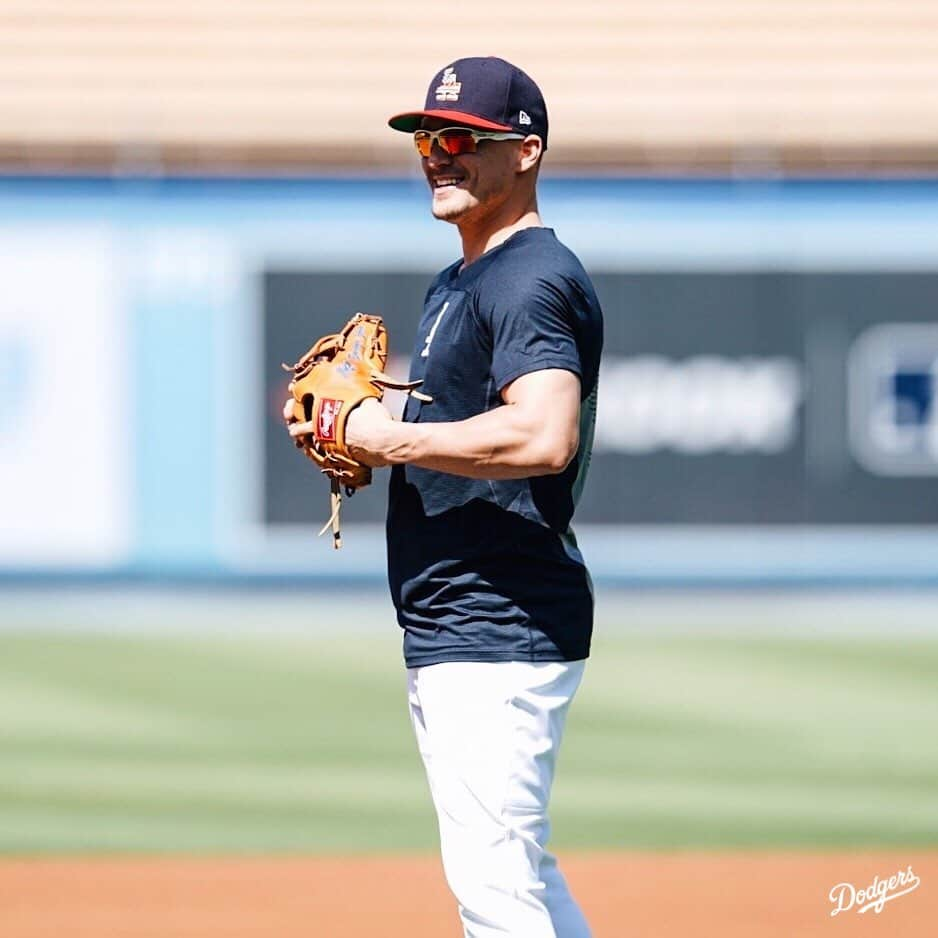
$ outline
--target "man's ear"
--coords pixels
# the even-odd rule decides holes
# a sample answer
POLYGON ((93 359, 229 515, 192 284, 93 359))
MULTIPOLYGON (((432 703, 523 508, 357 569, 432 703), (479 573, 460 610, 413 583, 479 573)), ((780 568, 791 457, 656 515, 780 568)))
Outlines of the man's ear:
POLYGON ((527 172, 536 166, 543 152, 543 145, 540 137, 536 135, 528 135, 521 142, 518 153, 518 158, 517 169, 519 173, 527 172))

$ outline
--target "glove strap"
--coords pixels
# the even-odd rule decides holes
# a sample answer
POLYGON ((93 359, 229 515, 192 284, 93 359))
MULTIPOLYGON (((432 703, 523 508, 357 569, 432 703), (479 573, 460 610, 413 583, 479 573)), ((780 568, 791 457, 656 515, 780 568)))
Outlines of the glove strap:
POLYGON ((334 549, 338 550, 342 547, 341 538, 339 517, 342 500, 339 478, 333 477, 330 479, 331 487, 330 497, 331 509, 331 513, 330 517, 320 531, 318 536, 324 534, 327 529, 332 528, 334 549))
POLYGON ((410 395, 421 401, 428 403, 432 403, 432 397, 417 390, 423 383, 423 380, 409 381, 399 381, 391 378, 382 372, 373 371, 371 379, 373 384, 383 389, 391 389, 405 391, 410 395))

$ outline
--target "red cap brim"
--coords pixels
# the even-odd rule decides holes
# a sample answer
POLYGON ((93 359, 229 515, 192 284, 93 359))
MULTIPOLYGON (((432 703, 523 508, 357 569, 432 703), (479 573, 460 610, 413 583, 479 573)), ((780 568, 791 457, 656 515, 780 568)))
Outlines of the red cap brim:
POLYGON ((389 119, 388 123, 391 128, 400 131, 410 133, 420 128, 422 118, 438 118, 451 121, 455 124, 464 125, 486 130, 511 132, 515 129, 510 125, 497 123, 475 115, 451 109, 436 109, 407 112, 393 116, 389 119))

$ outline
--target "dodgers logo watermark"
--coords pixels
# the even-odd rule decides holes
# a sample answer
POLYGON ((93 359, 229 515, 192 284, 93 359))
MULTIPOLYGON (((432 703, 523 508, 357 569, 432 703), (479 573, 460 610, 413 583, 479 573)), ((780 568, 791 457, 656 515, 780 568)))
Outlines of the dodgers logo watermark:
POLYGON ((852 884, 848 882, 839 883, 830 890, 829 898, 834 907, 830 913, 831 917, 852 910, 862 914, 871 909, 877 914, 881 913, 888 902, 910 893, 919 887, 921 881, 909 865, 906 870, 901 870, 886 879, 880 880, 877 874, 867 888, 858 889, 852 884))

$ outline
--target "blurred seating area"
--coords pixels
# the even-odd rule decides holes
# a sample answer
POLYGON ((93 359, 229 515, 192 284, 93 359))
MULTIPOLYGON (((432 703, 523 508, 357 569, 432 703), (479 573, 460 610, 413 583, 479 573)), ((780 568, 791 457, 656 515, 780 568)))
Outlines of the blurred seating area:
POLYGON ((411 152, 385 124, 388 114, 422 103, 429 77, 446 62, 464 55, 498 54, 529 70, 545 91, 553 123, 550 166, 559 171, 662 173, 820 173, 921 172, 938 168, 938 5, 932 0, 583 0, 565 5, 526 0, 449 5, 427 0, 339 2, 312 0, 0 0, 0 168, 10 171, 355 171, 396 173, 411 164, 411 152))

